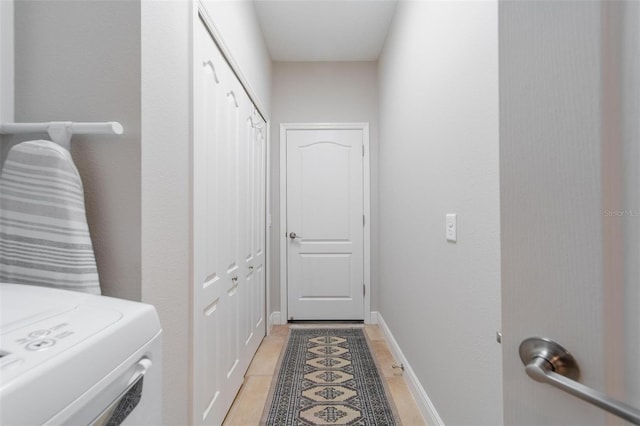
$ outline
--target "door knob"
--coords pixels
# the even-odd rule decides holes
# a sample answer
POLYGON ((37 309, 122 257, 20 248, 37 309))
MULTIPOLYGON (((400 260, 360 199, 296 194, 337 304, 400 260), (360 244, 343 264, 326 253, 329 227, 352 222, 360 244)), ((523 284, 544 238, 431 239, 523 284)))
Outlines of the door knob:
POLYGON ((289 238, 292 240, 296 239, 300 239, 303 237, 296 236, 298 235, 294 232, 292 232, 289 234, 289 238))
POLYGON ((637 425, 640 425, 640 410, 616 400, 601 392, 590 388, 578 382, 580 371, 575 358, 565 349, 554 341, 544 338, 535 337, 526 339, 520 344, 519 351, 521 360, 525 366, 526 374, 534 380, 549 384, 572 395, 637 425))

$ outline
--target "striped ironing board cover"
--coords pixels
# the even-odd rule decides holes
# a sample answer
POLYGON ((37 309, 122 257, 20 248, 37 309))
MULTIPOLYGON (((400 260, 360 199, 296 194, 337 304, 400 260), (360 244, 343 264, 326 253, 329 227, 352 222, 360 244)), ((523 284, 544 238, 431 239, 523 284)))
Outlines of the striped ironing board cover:
POLYGON ((83 188, 79 173, 68 151, 52 141, 38 140, 19 143, 10 150, 0 176, 0 282, 37 285, 97 294, 101 293, 95 257, 86 218, 83 188))

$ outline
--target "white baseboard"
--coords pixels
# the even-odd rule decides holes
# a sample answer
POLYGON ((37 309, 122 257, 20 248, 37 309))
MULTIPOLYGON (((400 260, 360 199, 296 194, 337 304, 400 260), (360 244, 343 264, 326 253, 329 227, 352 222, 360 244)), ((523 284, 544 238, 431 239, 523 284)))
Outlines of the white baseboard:
POLYGON ((370 314, 370 324, 378 324, 378 317, 379 313, 376 311, 372 311, 370 314))
POLYGON ((274 324, 280 324, 280 318, 281 314, 280 311, 273 311, 269 316, 267 327, 267 335, 271 333, 272 328, 274 324))
MULTIPOLYGON (((391 350, 392 354, 396 360, 404 365, 404 375, 407 380, 409 388, 415 399, 419 409, 429 425, 438 426, 444 426, 444 423, 438 414, 434 406, 401 350, 382 316, 379 312, 375 312, 376 321, 383 333, 391 350)), ((372 320, 373 322, 374 312, 372 312, 372 320)))

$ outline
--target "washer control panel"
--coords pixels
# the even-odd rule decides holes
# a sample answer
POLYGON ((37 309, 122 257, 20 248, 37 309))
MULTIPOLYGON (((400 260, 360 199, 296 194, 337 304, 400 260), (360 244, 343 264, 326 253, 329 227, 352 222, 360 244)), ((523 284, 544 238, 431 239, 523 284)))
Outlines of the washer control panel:
POLYGON ((0 371, 5 383, 25 372, 54 357, 60 353, 95 335, 116 322, 122 318, 122 313, 116 310, 98 306, 84 305, 79 305, 72 309, 0 335, 0 351, 3 355, 0 359, 0 371))

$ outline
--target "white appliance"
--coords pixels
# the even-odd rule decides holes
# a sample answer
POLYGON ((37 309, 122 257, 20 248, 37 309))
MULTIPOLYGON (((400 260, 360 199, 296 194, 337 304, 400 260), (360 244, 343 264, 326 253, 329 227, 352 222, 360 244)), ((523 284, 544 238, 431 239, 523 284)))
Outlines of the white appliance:
POLYGON ((8 426, 21 425, 161 425, 161 328, 155 308, 146 304, 70 291, 25 285, 0 284, 0 424, 8 426))

